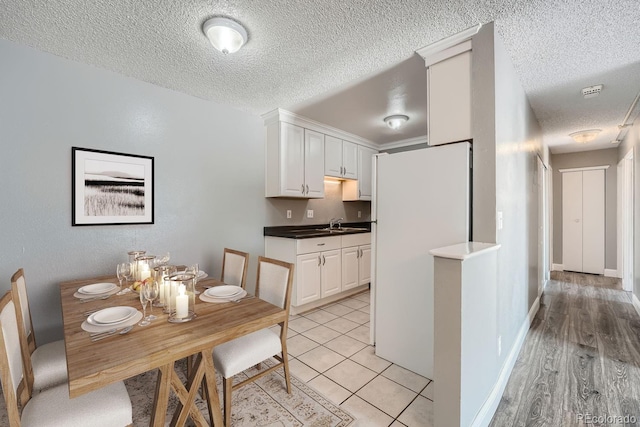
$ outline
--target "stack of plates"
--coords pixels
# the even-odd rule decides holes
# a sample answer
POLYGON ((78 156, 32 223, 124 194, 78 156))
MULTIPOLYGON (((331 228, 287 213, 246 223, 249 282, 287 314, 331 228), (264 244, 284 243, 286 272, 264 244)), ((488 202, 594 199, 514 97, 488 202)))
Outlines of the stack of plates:
POLYGON ((77 298, 83 299, 90 298, 97 298, 103 296, 109 295, 113 293, 118 289, 118 285, 111 283, 96 283, 84 286, 83 286, 73 295, 77 298))
POLYGON ((239 286, 229 285, 221 285, 212 287, 203 292, 200 296, 200 300, 207 302, 222 303, 237 299, 242 298, 247 295, 247 292, 239 286))
POLYGON ((92 314, 83 322, 82 327, 83 330, 91 332, 99 332, 112 329, 120 328, 132 325, 136 323, 142 318, 142 314, 136 308, 128 306, 117 306, 103 309, 92 314))

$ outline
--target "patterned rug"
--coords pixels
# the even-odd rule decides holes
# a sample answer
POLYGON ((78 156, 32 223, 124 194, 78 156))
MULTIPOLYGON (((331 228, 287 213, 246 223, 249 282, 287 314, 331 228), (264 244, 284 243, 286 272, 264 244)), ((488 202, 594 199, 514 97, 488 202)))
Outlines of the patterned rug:
MULTIPOLYGON (((291 380, 292 391, 290 396, 286 392, 283 368, 280 368, 272 373, 244 386, 233 393, 232 408, 232 427, 289 427, 302 426, 325 427, 345 427, 353 424, 353 417, 303 382, 292 375, 291 380)), ((151 371, 124 381, 133 405, 133 426, 148 426, 150 419, 157 375, 157 371, 151 371)), ((170 423, 171 416, 178 403, 178 399, 172 394, 170 400, 166 426, 170 423)), ((0 409, 0 426, 8 426, 8 420, 3 398, 0 409)), ((208 421, 208 414, 206 403, 197 397, 197 405, 208 421)), ((253 368, 233 378, 237 381, 243 380, 247 374, 251 375, 256 372, 253 368)), ((221 378, 217 375, 217 384, 221 405, 223 401, 221 378)), ((185 372, 184 366, 180 366, 177 372, 185 372)), ((267 361, 266 365, 272 365, 273 361, 267 361)), ((193 425, 190 420, 187 425, 193 425)))

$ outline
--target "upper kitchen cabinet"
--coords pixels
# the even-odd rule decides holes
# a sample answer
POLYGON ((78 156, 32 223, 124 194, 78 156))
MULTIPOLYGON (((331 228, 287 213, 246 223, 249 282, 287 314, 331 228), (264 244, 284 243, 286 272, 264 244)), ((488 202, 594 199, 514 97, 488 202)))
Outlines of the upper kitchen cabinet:
POLYGON ((324 172, 325 176, 348 179, 357 179, 358 161, 358 145, 354 143, 347 141, 326 134, 325 139, 325 168, 324 172))
POLYGON ((372 167, 373 163, 373 156, 378 153, 378 151, 364 146, 357 146, 358 156, 358 180, 352 180, 344 181, 342 185, 343 195, 343 201, 370 200, 372 199, 372 189, 373 171, 372 167))
POLYGON ((471 63, 472 59, 471 40, 439 53, 432 64, 427 63, 427 86, 428 141, 429 145, 438 145, 453 142, 472 140, 471 123, 471 63))
POLYGON ((324 198, 324 135, 289 123, 278 121, 272 121, 266 125, 267 136, 266 147, 266 197, 320 198, 324 198))

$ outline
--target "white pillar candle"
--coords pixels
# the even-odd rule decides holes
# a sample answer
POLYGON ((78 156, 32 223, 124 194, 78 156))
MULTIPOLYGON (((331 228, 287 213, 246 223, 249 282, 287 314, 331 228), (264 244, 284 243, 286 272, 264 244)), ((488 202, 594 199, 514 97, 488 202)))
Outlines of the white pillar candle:
POLYGON ((188 297, 185 293, 186 287, 181 283, 178 287, 178 294, 176 297, 176 318, 186 318, 188 315, 188 310, 189 306, 188 301, 188 297))
POLYGON ((165 286, 164 277, 162 276, 161 275, 158 283, 159 293, 159 300, 160 304, 164 304, 165 300, 165 286))
POLYGON ((177 286, 176 282, 170 281, 169 284, 168 288, 166 289, 167 295, 166 299, 166 303, 169 304, 169 312, 175 310, 175 301, 177 293, 177 286))
POLYGON ((144 281, 145 279, 149 278, 151 274, 150 271, 149 267, 147 264, 143 264, 140 273, 140 281, 144 281))

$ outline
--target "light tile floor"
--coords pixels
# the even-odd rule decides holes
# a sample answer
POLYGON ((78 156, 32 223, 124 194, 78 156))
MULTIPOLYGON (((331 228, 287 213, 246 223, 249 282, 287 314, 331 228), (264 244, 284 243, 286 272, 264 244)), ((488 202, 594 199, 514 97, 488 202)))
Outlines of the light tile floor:
POLYGON ((375 426, 386 426, 431 427, 433 423, 433 385, 432 381, 376 356, 374 347, 369 345, 369 310, 370 292, 366 291, 356 295, 302 314, 292 316, 289 323, 288 348, 291 372, 301 380, 306 382, 356 417, 354 427, 375 426))

